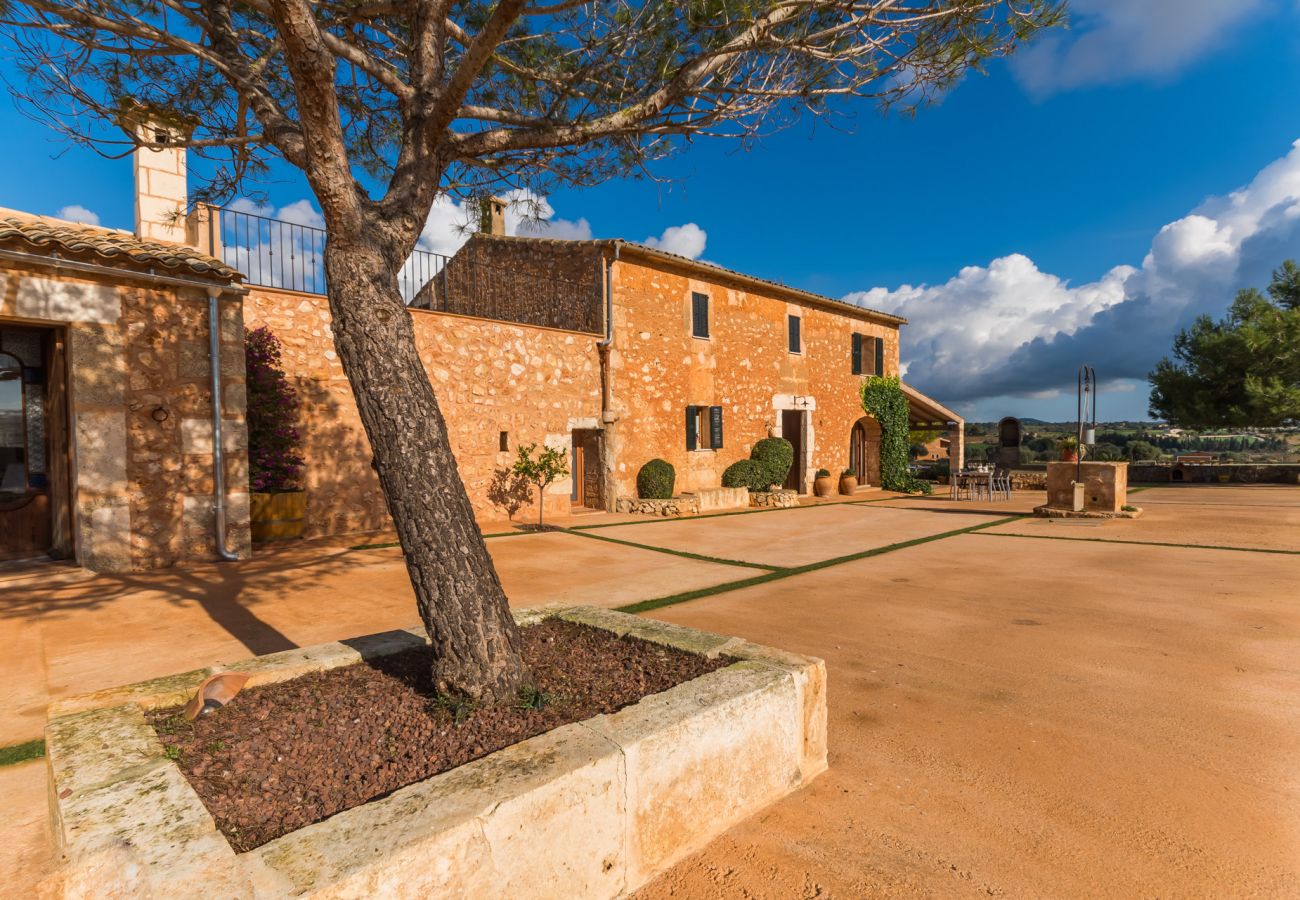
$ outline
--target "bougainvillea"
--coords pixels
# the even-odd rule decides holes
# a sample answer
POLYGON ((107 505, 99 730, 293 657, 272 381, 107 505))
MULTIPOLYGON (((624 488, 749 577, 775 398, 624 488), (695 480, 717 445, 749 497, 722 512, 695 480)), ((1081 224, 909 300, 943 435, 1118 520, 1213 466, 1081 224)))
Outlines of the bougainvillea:
POLYGON ((909 429, 908 404, 897 376, 872 376, 865 381, 861 389, 862 408, 877 420, 881 429, 880 459, 881 463, 881 486, 887 490, 927 494, 932 491, 929 483, 915 477, 909 470, 909 429))
POLYGON ((269 329, 262 327, 246 333, 247 419, 251 491, 271 493, 300 490, 304 460, 301 454, 301 437, 296 425, 300 408, 296 390, 289 382, 282 368, 280 342, 269 329))

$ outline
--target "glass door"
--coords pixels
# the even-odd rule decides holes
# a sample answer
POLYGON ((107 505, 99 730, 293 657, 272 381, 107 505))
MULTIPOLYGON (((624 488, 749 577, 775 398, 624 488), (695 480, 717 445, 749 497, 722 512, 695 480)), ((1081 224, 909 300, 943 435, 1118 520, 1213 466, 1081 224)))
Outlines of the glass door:
POLYGON ((0 331, 0 560, 35 556, 48 552, 52 544, 47 415, 47 380, 46 347, 48 333, 38 329, 4 326, 0 331))

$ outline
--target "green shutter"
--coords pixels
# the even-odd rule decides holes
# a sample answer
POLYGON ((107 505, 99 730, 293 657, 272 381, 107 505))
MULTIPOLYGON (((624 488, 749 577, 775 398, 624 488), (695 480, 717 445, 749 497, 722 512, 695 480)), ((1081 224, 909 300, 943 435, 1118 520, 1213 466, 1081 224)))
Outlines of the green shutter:
POLYGON ((692 335, 701 338, 709 338, 709 331, 708 313, 709 299, 708 295, 701 293, 692 293, 692 335))
POLYGON ((694 406, 686 406, 686 450, 691 451, 697 449, 698 437, 697 432, 698 412, 698 408, 694 406))
POLYGON ((862 362, 862 335, 858 333, 852 333, 852 349, 851 353, 852 363, 852 374, 862 374, 863 369, 862 362))
POLYGON ((875 338, 875 375, 884 375, 884 344, 882 338, 875 338))

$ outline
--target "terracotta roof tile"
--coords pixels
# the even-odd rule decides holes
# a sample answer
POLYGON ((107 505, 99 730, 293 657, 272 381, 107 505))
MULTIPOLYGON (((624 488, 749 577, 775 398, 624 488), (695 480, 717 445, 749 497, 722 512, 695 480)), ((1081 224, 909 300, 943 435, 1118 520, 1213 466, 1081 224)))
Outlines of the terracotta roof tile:
POLYGON ((242 276, 233 268, 219 260, 186 246, 140 240, 128 233, 97 227, 37 218, 14 217, 0 218, 0 246, 22 245, 23 250, 48 253, 53 252, 72 257, 123 265, 135 271, 165 270, 166 274, 192 275, 227 283, 240 280, 242 276))

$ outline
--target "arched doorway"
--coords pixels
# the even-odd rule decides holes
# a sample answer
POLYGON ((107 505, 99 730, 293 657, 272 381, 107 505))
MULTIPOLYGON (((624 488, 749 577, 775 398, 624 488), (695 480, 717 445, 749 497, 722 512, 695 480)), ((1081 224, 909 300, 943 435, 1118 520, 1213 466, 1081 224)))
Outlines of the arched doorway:
POLYGON ((881 485, 881 463, 880 459, 881 429, 874 417, 864 416, 853 424, 850 437, 849 465, 856 471, 859 484, 877 486, 881 485))
POLYGON ((999 421, 998 430, 999 437, 997 453, 997 465, 1007 468, 1017 468, 1021 462, 1021 450, 1022 432, 1020 420, 1013 417, 1005 417, 999 421))

